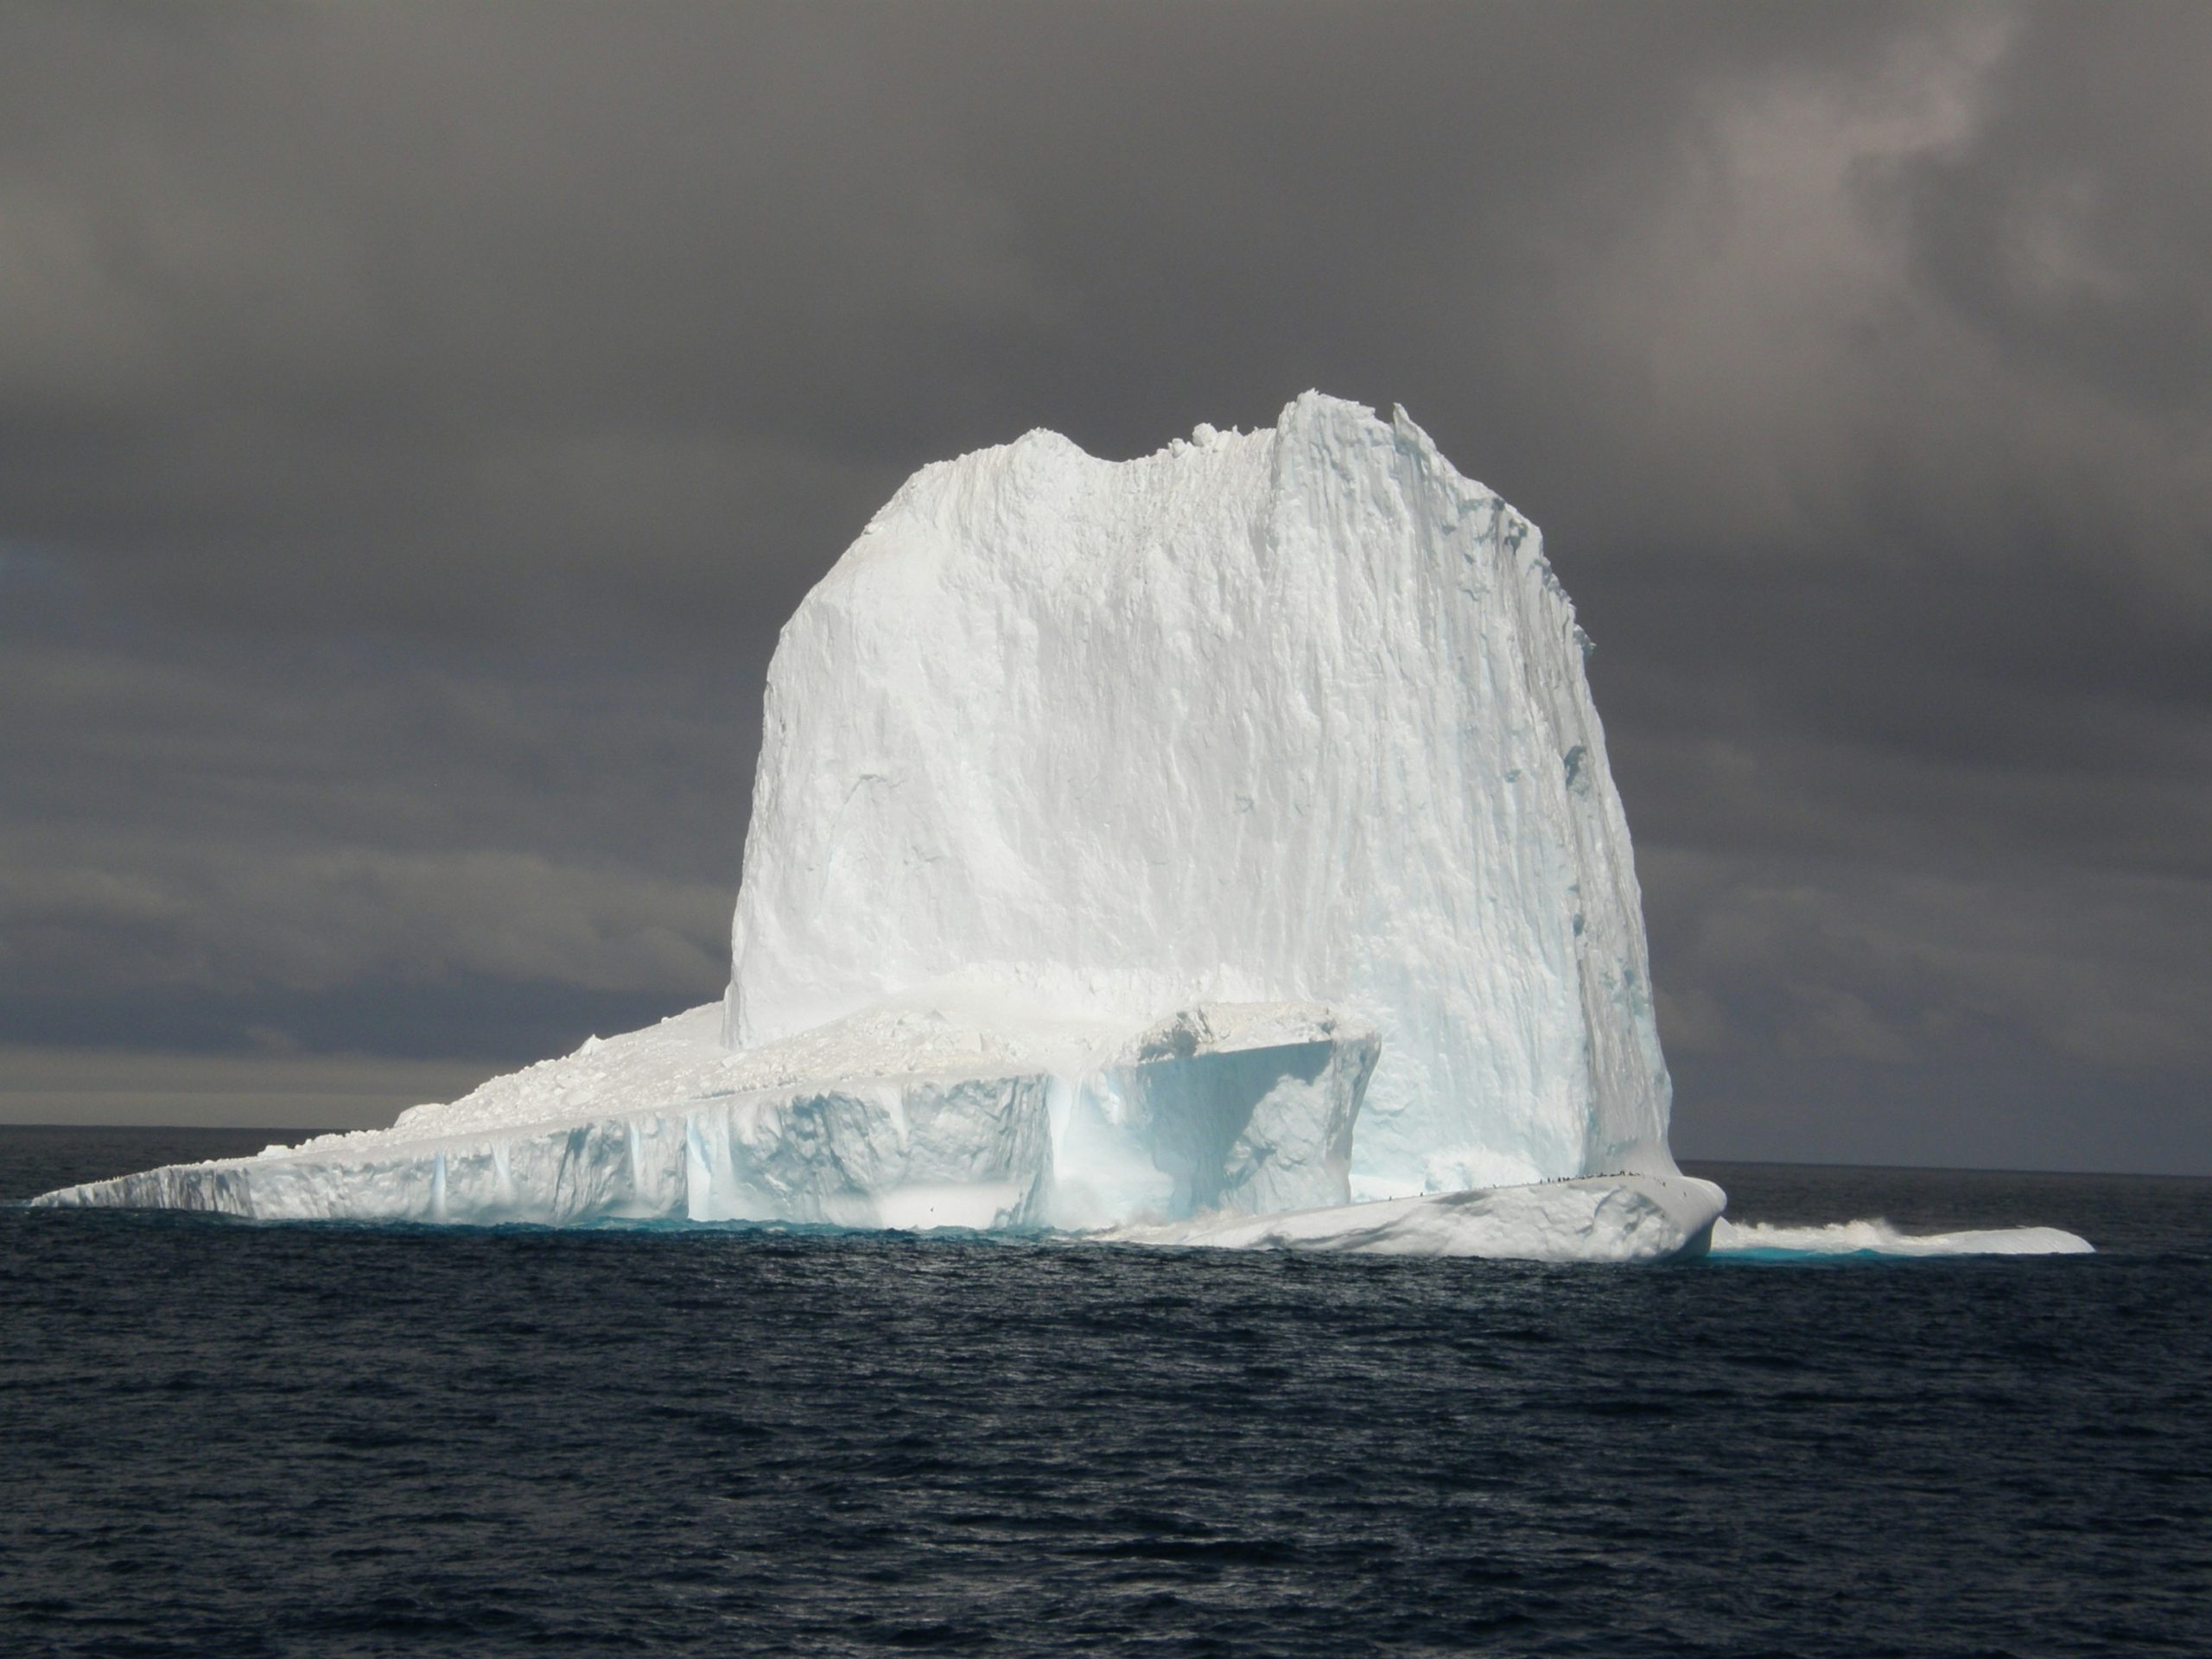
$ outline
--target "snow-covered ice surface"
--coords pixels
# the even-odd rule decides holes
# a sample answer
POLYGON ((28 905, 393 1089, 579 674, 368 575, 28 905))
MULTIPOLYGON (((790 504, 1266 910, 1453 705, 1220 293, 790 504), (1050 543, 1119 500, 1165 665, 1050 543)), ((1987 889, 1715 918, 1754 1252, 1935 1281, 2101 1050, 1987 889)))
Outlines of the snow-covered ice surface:
POLYGON ((1413 422, 1309 392, 1253 434, 1199 431, 1147 458, 1109 463, 1048 432, 923 469, 894 495, 785 626, 774 658, 725 1001, 491 1081, 456 1103, 411 1109, 391 1129, 325 1137, 241 1161, 162 1169, 48 1195, 53 1204, 160 1205, 269 1217, 360 1217, 430 1221, 785 1220, 861 1226, 1061 1227, 1154 1243, 1655 1260, 1703 1249, 1721 1194, 1675 1172, 1630 840, 1582 667, 1588 644, 1527 519, 1453 469, 1413 422))

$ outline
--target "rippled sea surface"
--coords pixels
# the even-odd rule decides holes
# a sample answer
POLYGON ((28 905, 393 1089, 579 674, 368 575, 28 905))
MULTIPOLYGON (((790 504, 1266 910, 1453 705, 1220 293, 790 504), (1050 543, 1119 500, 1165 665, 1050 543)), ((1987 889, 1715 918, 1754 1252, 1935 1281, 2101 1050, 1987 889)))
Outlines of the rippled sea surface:
MULTIPOLYGON (((2089 1236, 2096 1256, 1568 1268, 755 1231, 409 1230, 0 1208, 0 1652, 15 1655, 977 1654, 2090 1655, 2212 1653, 2212 1184, 2114 1178, 1770 1167, 1711 1166, 1739 1219, 1814 1223, 1879 1214, 1916 1230, 2045 1223, 2089 1236)), ((268 1133, 0 1130, 0 1199, 164 1161, 254 1150, 268 1133)))

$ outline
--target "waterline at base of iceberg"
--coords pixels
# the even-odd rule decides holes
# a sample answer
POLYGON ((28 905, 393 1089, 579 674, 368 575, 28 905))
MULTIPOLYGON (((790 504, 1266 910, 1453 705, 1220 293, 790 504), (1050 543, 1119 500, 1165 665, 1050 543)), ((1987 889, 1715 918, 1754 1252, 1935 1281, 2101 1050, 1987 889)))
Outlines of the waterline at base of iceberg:
MULTIPOLYGON (((1657 1264, 1710 1259, 1744 1266, 2094 1253, 2089 1242, 2064 1230, 2036 1225, 1910 1234, 1878 1217, 1808 1225, 1727 1221, 1722 1189, 1695 1177, 1624 1174, 1329 1205, 1268 1214, 1202 1213, 1177 1222, 1146 1221, 1096 1229, 1015 1219, 1035 1206, 1020 1182, 909 1183, 804 1216, 741 1212, 748 1206, 715 1198, 713 1172, 690 1147, 652 1205, 604 1179, 578 1179, 593 1145, 613 1150, 619 1137, 568 1130, 523 1147, 435 1148, 420 1156, 337 1164, 263 1158, 170 1166, 52 1192, 31 1202, 45 1207, 150 1209, 211 1213, 268 1224, 349 1223, 353 1224, 756 1229, 808 1235, 893 1231, 943 1237, 1177 1249, 1245 1250, 1580 1263, 1657 1264), (457 1202, 456 1168, 502 1180, 504 1202, 457 1202), (569 1163, 569 1173, 540 1189, 550 1203, 524 1202, 516 1181, 547 1173, 549 1156, 569 1163), (683 1190, 695 1177, 704 1181, 696 1204, 683 1190)), ((660 1136, 620 1136, 625 1154, 660 1136)))
MULTIPOLYGON (((1725 1199, 1717 1185, 1690 1178, 1622 1175, 1379 1200, 1262 1215, 1204 1214, 1185 1221, 1082 1230, 1008 1224, 1023 1209, 1024 1191, 1014 1184, 976 1182, 896 1189, 839 1217, 752 1218, 677 1201, 655 1211, 635 1203, 569 1205, 559 1221, 512 1201, 453 1213, 446 1154, 434 1152, 424 1160, 283 1173, 250 1159, 162 1168, 51 1192, 32 1202, 43 1207, 156 1209, 218 1214, 267 1224, 349 1222, 357 1224, 755 1227, 810 1232, 894 1231, 1133 1247, 1495 1259, 1549 1262, 1657 1263, 1703 1256, 1725 1199)), ((468 1167, 511 1183, 515 1160, 480 1153, 468 1167)), ((573 1198, 591 1191, 588 1182, 561 1187, 573 1198)))

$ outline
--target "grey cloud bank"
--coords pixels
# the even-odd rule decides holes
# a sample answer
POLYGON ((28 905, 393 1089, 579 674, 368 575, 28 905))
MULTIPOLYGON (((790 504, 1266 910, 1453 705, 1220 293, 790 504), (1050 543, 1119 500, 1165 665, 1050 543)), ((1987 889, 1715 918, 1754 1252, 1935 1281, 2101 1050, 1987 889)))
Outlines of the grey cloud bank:
POLYGON ((1104 454, 1136 454, 1198 421, 1261 423, 1306 385, 1414 410, 1446 452, 1535 518, 1599 648, 1591 668, 1642 862, 1682 1154, 2211 1167, 2212 844, 2212 18, 2173 7, 505 7, 195 9, 28 5, 0 22, 0 1038, 42 1057, 0 1114, 54 1116, 72 1054, 95 1077, 152 1051, 248 1068, 276 1052, 491 1069, 710 996, 721 979, 767 650, 795 601, 912 467, 1043 423, 1104 454))

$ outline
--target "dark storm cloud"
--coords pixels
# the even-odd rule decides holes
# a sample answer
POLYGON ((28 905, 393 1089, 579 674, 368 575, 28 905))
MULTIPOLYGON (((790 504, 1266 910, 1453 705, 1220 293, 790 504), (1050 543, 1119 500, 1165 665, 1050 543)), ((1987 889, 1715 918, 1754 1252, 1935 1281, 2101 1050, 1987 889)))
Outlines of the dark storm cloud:
POLYGON ((1784 29, 1756 10, 1600 17, 1560 11, 1218 8, 597 8, 34 12, 10 76, 9 371, 0 383, 21 532, 79 549, 116 580, 276 620, 391 615, 426 626, 442 606, 477 625, 625 596, 655 624, 818 567, 912 464, 1047 416, 1115 453, 1155 447, 1165 419, 1265 418, 1310 378, 1440 413, 1541 391, 1554 371, 1541 359, 1506 365, 1507 385, 1434 347, 1437 338, 1541 325, 1541 294, 1664 180, 1714 79, 1833 46, 1840 24, 1784 29))
POLYGON ((1904 177, 1917 266, 1947 299, 2007 346, 2039 356, 2051 372, 2122 402, 2202 416, 2212 386, 2212 301, 2202 277, 2212 260, 2212 199, 2203 188, 2210 130, 2202 110, 2207 60, 2212 60, 2212 14, 2198 4, 2125 7, 2118 27, 2089 40, 2096 20, 2054 10, 2029 15, 1991 76, 1986 116, 1961 145, 1916 159, 1904 177))
MULTIPOLYGON (((1956 1141, 2094 1159, 2082 1100, 2158 1097, 2139 1144, 2188 1157, 2171 1104, 2212 1077, 2200 1024, 2212 823, 2212 29, 2201 8, 1541 5, 18 6, 0 22, 0 1002, 12 1039, 174 1048, 285 1045, 509 1058, 715 990, 766 653, 788 608, 912 466, 1046 423, 1109 455, 1144 452, 1198 420, 1256 424, 1307 385, 1412 410, 1454 459, 1536 518, 1600 647, 1592 669, 1643 858, 1687 1142, 1707 1123, 1768 1151, 1757 1101, 1785 1066, 1874 1069, 1887 1098, 1934 1102, 1967 1065, 2067 1067, 2068 1090, 1989 1100, 1956 1141)), ((1807 1133, 1806 1147, 1929 1152, 1898 1111, 1862 1144, 1807 1133)), ((1841 1082, 1773 1100, 1778 1122, 1825 1121, 1841 1082)))
POLYGON ((41 1038, 207 1048, 252 1032, 340 1048, 378 1039, 414 1052, 527 1058, 570 1024, 600 1018, 588 995, 639 1014, 713 995, 721 976, 745 759, 731 727, 758 721, 759 658, 669 667, 649 661, 294 641, 228 659, 137 632, 83 639, 12 639, 0 668, 0 735, 10 760, 10 812, 0 826, 0 1016, 8 1030, 41 1038))

